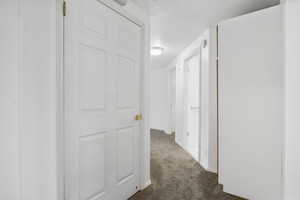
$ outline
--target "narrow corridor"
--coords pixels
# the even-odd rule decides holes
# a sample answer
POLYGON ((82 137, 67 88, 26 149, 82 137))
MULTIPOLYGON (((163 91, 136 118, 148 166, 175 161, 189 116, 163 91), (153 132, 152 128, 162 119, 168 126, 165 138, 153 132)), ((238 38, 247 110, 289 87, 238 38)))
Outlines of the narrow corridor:
POLYGON ((151 130, 151 173, 152 185, 145 190, 138 193, 129 200, 242 200, 239 198, 224 194, 217 182, 217 175, 212 173, 207 172, 187 153, 175 143, 175 135, 167 135, 159 131, 151 130))

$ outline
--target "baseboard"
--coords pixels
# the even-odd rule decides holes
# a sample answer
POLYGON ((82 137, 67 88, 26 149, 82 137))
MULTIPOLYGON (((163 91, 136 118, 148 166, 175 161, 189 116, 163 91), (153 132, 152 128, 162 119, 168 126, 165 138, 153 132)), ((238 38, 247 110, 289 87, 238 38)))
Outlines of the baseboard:
POLYGON ((151 128, 150 130, 153 131, 151 130, 156 131, 162 132, 169 135, 173 134, 168 132, 168 131, 160 129, 151 128))
POLYGON ((209 171, 207 164, 206 166, 204 162, 203 164, 200 159, 199 164, 206 170, 204 171, 209 171))
POLYGON ((177 144, 178 145, 183 149, 184 149, 183 145, 175 138, 175 141, 177 144))
POLYGON ((212 169, 208 167, 207 170, 209 172, 217 174, 219 172, 215 169, 212 169))
POLYGON ((148 180, 141 189, 142 190, 146 189, 148 187, 152 184, 151 181, 152 180, 148 180))

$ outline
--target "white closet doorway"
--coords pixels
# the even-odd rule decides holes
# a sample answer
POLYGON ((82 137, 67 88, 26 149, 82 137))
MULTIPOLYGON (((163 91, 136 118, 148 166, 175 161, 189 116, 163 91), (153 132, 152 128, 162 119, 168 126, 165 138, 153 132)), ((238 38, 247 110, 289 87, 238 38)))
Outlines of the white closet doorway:
POLYGON ((186 143, 187 151, 193 156, 195 160, 200 161, 200 137, 201 139, 200 132, 200 51, 197 51, 194 55, 185 60, 184 71, 184 90, 185 96, 184 94, 185 118, 185 123, 186 143))
POLYGON ((140 73, 142 64, 141 59, 141 27, 113 10, 98 0, 73 0, 68 2, 68 13, 65 19, 65 75, 64 79, 65 91, 65 96, 66 168, 65 174, 66 200, 126 200, 140 189, 139 148, 139 137, 141 137, 141 84, 140 73))

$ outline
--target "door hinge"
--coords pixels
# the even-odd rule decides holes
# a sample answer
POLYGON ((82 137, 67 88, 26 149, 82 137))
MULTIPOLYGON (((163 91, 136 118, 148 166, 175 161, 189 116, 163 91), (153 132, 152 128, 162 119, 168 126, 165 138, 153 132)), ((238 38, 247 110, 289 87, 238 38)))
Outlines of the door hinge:
POLYGON ((66 1, 63 1, 63 16, 66 16, 67 9, 66 5, 66 1))

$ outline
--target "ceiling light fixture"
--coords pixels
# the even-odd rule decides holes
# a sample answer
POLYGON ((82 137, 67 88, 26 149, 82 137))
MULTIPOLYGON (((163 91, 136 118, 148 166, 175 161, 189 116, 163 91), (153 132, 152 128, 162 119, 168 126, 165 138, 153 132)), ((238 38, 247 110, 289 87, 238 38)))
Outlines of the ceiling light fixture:
POLYGON ((151 51, 151 55, 156 56, 158 56, 162 54, 164 50, 162 47, 152 47, 151 51))

